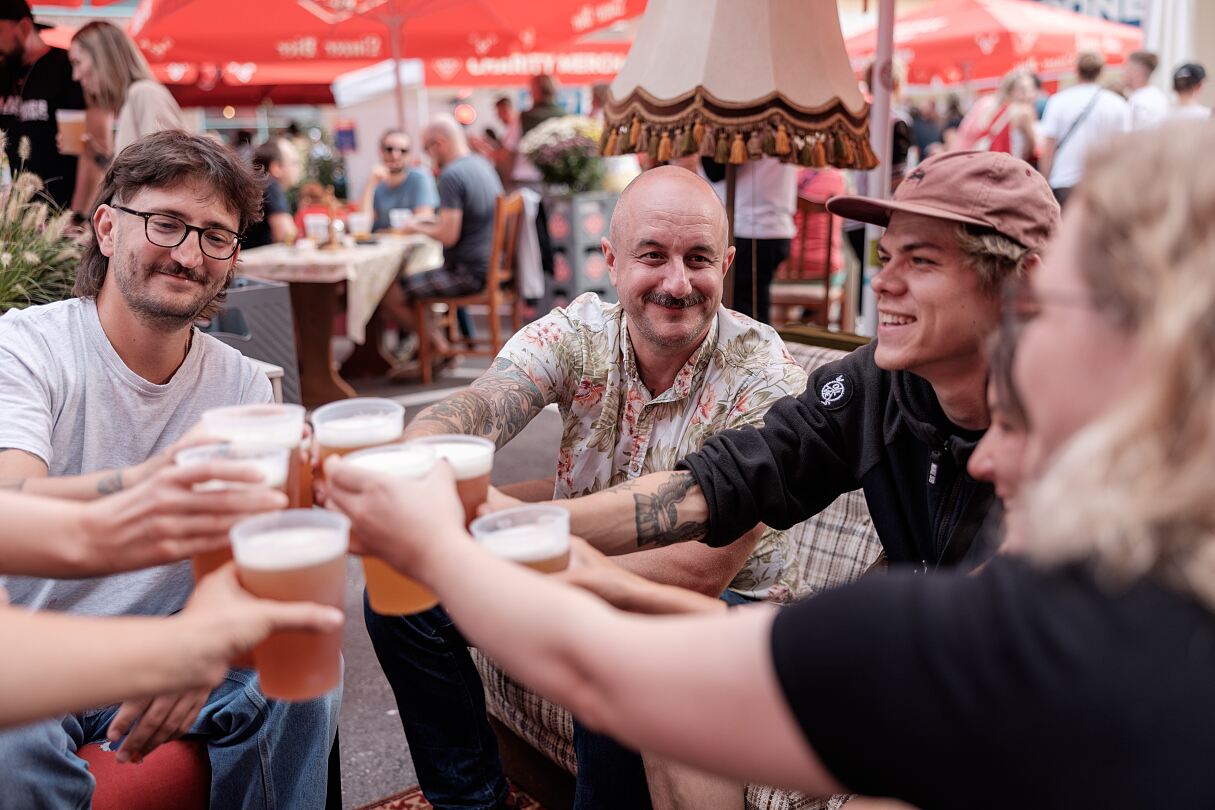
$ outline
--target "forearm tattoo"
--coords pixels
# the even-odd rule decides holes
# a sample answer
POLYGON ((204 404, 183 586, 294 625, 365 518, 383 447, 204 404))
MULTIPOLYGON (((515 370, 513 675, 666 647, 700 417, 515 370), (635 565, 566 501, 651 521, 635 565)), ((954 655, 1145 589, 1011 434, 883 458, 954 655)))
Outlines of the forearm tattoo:
POLYGON ((108 495, 123 490, 122 470, 117 470, 100 479, 95 490, 101 495, 108 495))
POLYGON ((499 448, 508 442, 523 429, 546 404, 543 394, 525 373, 508 360, 498 358, 490 370, 475 382, 469 390, 458 393, 426 409, 413 422, 420 426, 429 423, 441 432, 494 437, 499 448))
POLYGON ((678 507, 686 498, 689 492, 696 484, 694 477, 688 472, 676 472, 652 494, 634 494, 637 541, 639 547, 655 544, 663 545, 699 539, 707 532, 707 521, 689 521, 679 522, 678 507))

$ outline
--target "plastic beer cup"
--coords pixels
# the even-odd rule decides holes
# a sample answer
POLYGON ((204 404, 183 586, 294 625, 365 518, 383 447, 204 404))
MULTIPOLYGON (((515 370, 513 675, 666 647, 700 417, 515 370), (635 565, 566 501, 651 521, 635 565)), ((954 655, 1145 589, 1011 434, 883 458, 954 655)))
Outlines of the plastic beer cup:
POLYGON ((85 110, 78 110, 56 109, 56 121, 58 133, 60 137, 61 153, 65 155, 82 155, 84 151, 84 137, 86 133, 85 116, 85 110))
MULTIPOLYGON (((375 612, 385 615, 406 615, 429 609, 439 603, 437 595, 417 580, 400 573, 378 557, 364 555, 363 562, 369 603, 375 612)), ((430 472, 435 462, 435 453, 431 448, 413 443, 407 443, 374 448, 353 453, 345 458, 345 462, 362 469, 403 478, 421 478, 430 472)))
MULTIPOLYGON (((216 461, 230 461, 245 464, 259 471, 263 477, 263 481, 258 483, 235 482, 216 479, 193 485, 195 491, 206 491, 263 487, 277 489, 287 494, 287 484, 291 451, 284 447, 266 444, 244 444, 220 443, 187 448, 177 453, 174 458, 176 466, 186 467, 216 461)), ((195 555, 191 558, 195 583, 233 558, 230 546, 217 550, 195 555)))
MULTIPOLYGON (((212 409, 202 413, 202 423, 207 435, 236 444, 271 444, 297 451, 301 444, 304 424, 305 410, 302 406, 291 404, 260 404, 235 406, 212 409)), ((287 492, 291 508, 304 508, 312 505, 311 473, 306 468, 309 461, 294 451, 288 469, 287 492)))
POLYGON ((444 459, 452 466, 461 502, 464 508, 466 527, 476 518, 478 508, 486 502, 496 447, 493 442, 483 438, 456 434, 442 434, 410 440, 409 444, 419 444, 432 447, 437 457, 444 459))
MULTIPOLYGON (((306 509, 277 512, 245 519, 231 529, 232 548, 241 585, 254 596, 282 601, 308 601, 343 609, 349 520, 339 513, 323 510, 306 509)), ((290 701, 306 701, 323 695, 341 684, 341 628, 326 632, 287 631, 274 633, 252 650, 262 692, 269 698, 290 701)))
POLYGON ((353 398, 328 404, 317 409, 312 413, 313 439, 319 447, 319 466, 316 472, 317 476, 323 479, 325 461, 332 455, 342 456, 361 450, 396 442, 400 439, 404 428, 404 406, 391 400, 378 398, 353 398))
POLYGON ((568 567, 570 552, 568 511, 559 507, 546 505, 526 505, 504 510, 480 517, 473 521, 470 530, 475 540, 497 556, 525 565, 541 573, 552 573, 564 570, 568 567))

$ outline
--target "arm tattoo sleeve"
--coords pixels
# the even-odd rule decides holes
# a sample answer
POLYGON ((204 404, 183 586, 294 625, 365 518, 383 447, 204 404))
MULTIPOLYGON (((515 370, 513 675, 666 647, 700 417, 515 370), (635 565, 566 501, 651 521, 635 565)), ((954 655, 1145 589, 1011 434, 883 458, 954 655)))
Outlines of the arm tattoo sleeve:
POLYGON ((108 495, 123 490, 122 470, 115 470, 115 471, 99 480, 96 489, 100 495, 108 495))
POLYGON ((639 547, 653 544, 664 545, 698 539, 704 536, 707 530, 707 522, 685 521, 680 523, 678 517, 678 507, 695 483, 693 476, 686 472, 676 473, 652 494, 634 494, 637 541, 639 547))
POLYGON ((494 438, 499 448, 511 440, 545 407, 546 402, 543 394, 522 369, 507 360, 498 358, 490 369, 467 390, 456 394, 428 408, 414 420, 418 424, 430 423, 445 433, 456 433, 494 438))

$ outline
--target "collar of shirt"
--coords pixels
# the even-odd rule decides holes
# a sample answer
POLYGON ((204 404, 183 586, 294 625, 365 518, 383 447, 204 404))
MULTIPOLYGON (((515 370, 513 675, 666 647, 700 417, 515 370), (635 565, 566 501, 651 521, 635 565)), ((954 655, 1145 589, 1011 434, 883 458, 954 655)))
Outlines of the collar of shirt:
POLYGON ((714 316, 709 332, 693 354, 676 375, 671 386, 657 397, 650 392, 642 380, 637 365, 628 330, 627 317, 620 317, 620 343, 625 381, 629 387, 634 387, 643 395, 645 407, 662 403, 677 402, 687 399, 695 388, 697 379, 703 375, 713 357, 717 342, 719 330, 720 314, 714 316))

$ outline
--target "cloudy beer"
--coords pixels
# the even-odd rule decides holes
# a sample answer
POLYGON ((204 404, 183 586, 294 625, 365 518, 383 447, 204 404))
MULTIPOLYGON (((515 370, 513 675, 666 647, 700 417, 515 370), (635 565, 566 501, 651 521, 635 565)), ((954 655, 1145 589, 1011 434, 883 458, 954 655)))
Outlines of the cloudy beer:
POLYGON ((541 573, 555 573, 568 568, 570 551, 569 536, 569 512, 559 507, 544 505, 526 505, 490 514, 473 521, 471 531, 475 540, 497 556, 529 567, 541 573))
MULTIPOLYGON (((385 615, 402 615, 416 613, 434 607, 438 602, 438 597, 420 582, 399 572, 377 557, 363 556, 363 563, 369 603, 375 612, 385 615)), ((370 449, 348 455, 346 462, 361 469, 403 478, 419 478, 426 475, 433 467, 436 456, 431 448, 411 443, 370 449)))
POLYGON ((390 400, 375 398, 354 398, 323 406, 315 411, 312 416, 315 440, 319 449, 319 464, 317 475, 323 479, 325 461, 332 455, 344 456, 362 450, 395 442, 400 438, 404 427, 404 407, 390 400))
POLYGON ((432 447, 437 457, 446 459, 453 469, 460 499, 464 509, 466 527, 476 518, 478 509, 487 499, 495 447, 493 443, 483 438, 453 434, 444 434, 411 440, 410 444, 422 444, 432 447))
POLYGON ((290 449, 292 457, 288 467, 287 491, 290 508, 305 508, 312 505, 311 471, 307 460, 299 451, 303 434, 305 410, 302 406, 289 404, 263 404, 225 407, 208 410, 202 416, 203 427, 207 435, 239 445, 250 444, 269 444, 290 449))
MULTIPOLYGON (((230 534, 241 586, 257 597, 282 601, 309 601, 342 609, 345 580, 345 557, 348 545, 349 520, 338 513, 310 510, 292 510, 254 517, 237 524, 230 534)), ((275 632, 252 651, 263 694, 272 699, 302 701, 318 697, 337 687, 342 679, 340 657, 342 635, 341 628, 325 632, 275 632)))
MULTIPOLYGON (((221 443, 188 448, 177 453, 174 459, 176 466, 187 467, 217 461, 229 461, 253 468, 261 474, 262 482, 250 483, 215 479, 193 485, 197 492, 262 487, 277 489, 290 497, 288 490, 288 481, 291 451, 284 447, 265 444, 241 444, 221 443)), ((232 559, 231 547, 219 549, 191 556, 195 582, 232 559)))

